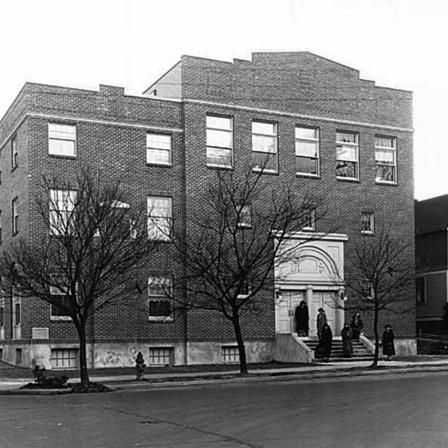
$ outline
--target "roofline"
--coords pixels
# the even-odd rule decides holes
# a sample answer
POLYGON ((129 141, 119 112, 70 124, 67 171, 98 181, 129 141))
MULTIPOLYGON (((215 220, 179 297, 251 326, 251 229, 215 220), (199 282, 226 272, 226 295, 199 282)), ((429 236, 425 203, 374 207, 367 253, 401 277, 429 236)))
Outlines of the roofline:
POLYGON ((148 87, 144 90, 142 94, 144 95, 147 92, 165 76, 178 65, 181 64, 182 61, 180 59, 177 63, 172 66, 166 71, 155 81, 148 87))

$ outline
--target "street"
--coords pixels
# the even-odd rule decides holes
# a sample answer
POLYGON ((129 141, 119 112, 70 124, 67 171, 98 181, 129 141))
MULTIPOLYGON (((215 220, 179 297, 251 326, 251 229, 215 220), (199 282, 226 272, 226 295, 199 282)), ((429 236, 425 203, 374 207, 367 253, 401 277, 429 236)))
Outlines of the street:
POLYGON ((280 448, 302 447, 439 447, 448 445, 448 430, 447 426, 448 402, 445 395, 448 388, 448 375, 444 372, 401 375, 397 374, 367 379, 346 378, 335 381, 327 379, 303 381, 287 381, 184 388, 173 388, 138 391, 120 391, 104 394, 48 396, 0 396, 0 448, 101 447, 115 448, 136 447, 164 448, 169 447, 225 447, 280 448))

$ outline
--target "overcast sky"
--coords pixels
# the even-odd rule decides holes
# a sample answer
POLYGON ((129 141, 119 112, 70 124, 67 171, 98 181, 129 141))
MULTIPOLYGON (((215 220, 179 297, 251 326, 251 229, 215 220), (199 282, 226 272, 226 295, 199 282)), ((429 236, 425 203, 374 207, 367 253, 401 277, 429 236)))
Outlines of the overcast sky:
POLYGON ((140 93, 184 54, 227 60, 234 58, 250 59, 251 51, 310 51, 360 70, 362 78, 376 81, 378 85, 413 90, 414 96, 415 195, 420 199, 448 193, 448 146, 445 142, 448 112, 448 59, 446 52, 448 37, 448 2, 444 0, 228 0, 222 1, 198 0, 0 0, 0 55, 1 59, 0 112, 1 117, 24 83, 29 81, 97 90, 100 83, 123 86, 129 94, 140 93))

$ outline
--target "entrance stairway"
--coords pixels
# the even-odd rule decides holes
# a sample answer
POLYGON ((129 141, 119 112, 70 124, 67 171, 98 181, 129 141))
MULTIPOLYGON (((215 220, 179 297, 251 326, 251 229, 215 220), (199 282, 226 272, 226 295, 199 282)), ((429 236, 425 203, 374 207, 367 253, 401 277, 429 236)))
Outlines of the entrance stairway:
MULTIPOLYGON (((360 361, 364 360, 368 361, 373 359, 373 354, 362 342, 355 340, 352 341, 353 347, 353 352, 350 358, 343 357, 342 341, 339 337, 339 339, 334 338, 332 344, 332 348, 331 352, 330 361, 334 362, 337 361, 343 361, 345 362, 353 360, 354 361, 360 361)), ((314 352, 318 343, 318 339, 302 339, 305 344, 314 352)), ((318 357, 314 360, 317 362, 321 361, 318 357)))

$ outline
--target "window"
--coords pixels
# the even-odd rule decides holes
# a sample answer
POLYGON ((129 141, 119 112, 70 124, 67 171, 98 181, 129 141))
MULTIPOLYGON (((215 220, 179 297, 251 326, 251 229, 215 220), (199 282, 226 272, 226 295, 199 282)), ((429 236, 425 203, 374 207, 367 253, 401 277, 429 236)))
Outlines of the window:
POLYGON ((222 346, 222 358, 224 363, 239 363, 239 355, 238 346, 222 346))
POLYGON ((51 123, 48 124, 49 144, 49 154, 52 155, 70 157, 76 157, 76 126, 74 125, 51 123))
POLYGON ((59 304, 66 307, 66 308, 70 309, 71 303, 66 291, 56 287, 50 285, 50 293, 52 297, 53 302, 51 305, 51 320, 69 320, 70 316, 67 313, 57 306, 59 304))
POLYGON ((17 197, 12 200, 12 234, 14 235, 18 233, 19 229, 19 224, 18 205, 18 199, 17 197))
POLYGON ((147 149, 146 156, 146 160, 148 164, 165 165, 171 165, 171 135, 158 134, 150 133, 146 133, 146 145, 147 149))
POLYGON ((149 366, 159 366, 172 365, 174 357, 174 351, 173 347, 149 347, 149 366))
POLYGON ((11 169, 14 170, 18 165, 18 149, 16 137, 13 137, 11 140, 11 169))
POLYGON ((415 287, 416 285, 416 303, 419 304, 425 304, 426 302, 426 281, 425 277, 417 277, 415 287))
POLYGON ((2 212, 0 209, 0 245, 2 242, 2 212))
POLYGON ((278 167, 277 158, 277 124, 272 123, 253 121, 252 124, 252 165, 254 170, 260 170, 270 172, 277 172, 278 167))
POLYGON ((296 173, 301 175, 314 176, 319 176, 319 131, 317 128, 295 127, 295 142, 296 164, 296 173))
POLYGON ((252 208, 250 204, 246 204, 237 208, 237 215, 238 221, 237 223, 238 227, 245 228, 250 228, 252 225, 252 208))
POLYGON ((207 166, 230 168, 232 167, 233 135, 233 123, 232 118, 207 115, 206 122, 207 166))
POLYGON ((58 348, 56 349, 51 349, 51 354, 50 359, 51 367, 54 369, 64 369, 66 368, 73 369, 77 368, 78 364, 78 349, 72 348, 58 348))
POLYGON ((14 324, 17 326, 21 325, 21 304, 20 302, 16 302, 14 306, 14 316, 15 316, 14 320, 14 324))
POLYGON ((375 154, 376 176, 376 182, 381 183, 396 183, 397 179, 396 173, 397 169, 396 156, 396 138, 380 136, 375 136, 375 154))
POLYGON ((359 153, 358 134, 345 132, 337 132, 336 137, 336 171, 337 177, 341 178, 354 179, 359 180, 359 153))
POLYGON ((22 349, 20 348, 16 348, 15 351, 15 365, 21 365, 22 363, 22 349))
POLYGON ((240 293, 237 297, 239 299, 244 299, 248 297, 251 293, 252 292, 252 288, 250 282, 247 280, 246 279, 243 283, 240 293))
POLYGON ((172 287, 171 279, 159 277, 150 277, 148 280, 148 288, 149 320, 173 321, 173 315, 172 302, 170 298, 172 287))
POLYGON ((70 227, 73 223, 73 218, 72 214, 74 210, 77 194, 77 192, 72 190, 62 190, 50 189, 49 212, 49 216, 50 232, 55 235, 62 235, 70 231, 70 227))
POLYGON ((170 234, 172 214, 172 202, 171 198, 163 197, 147 197, 148 217, 148 237, 153 240, 157 240, 168 241, 170 238, 170 234))
POLYGON ((366 234, 373 234, 374 232, 374 213, 370 212, 362 212, 361 217, 361 233, 366 234))
POLYGON ((0 327, 4 327, 5 325, 5 320, 4 303, 2 303, 4 302, 0 303, 0 327))
POLYGON ((316 228, 316 209, 312 208, 308 209, 304 209, 303 211, 302 218, 302 230, 309 231, 314 231, 316 228))

